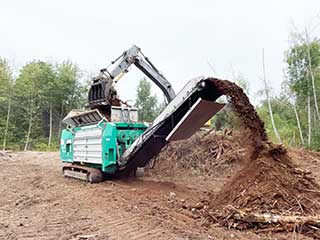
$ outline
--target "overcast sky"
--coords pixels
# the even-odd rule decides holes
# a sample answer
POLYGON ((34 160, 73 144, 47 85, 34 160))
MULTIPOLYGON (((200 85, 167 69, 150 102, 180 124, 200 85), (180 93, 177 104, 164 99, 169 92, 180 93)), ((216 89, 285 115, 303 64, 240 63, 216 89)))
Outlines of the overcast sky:
MULTIPOLYGON (((163 73, 172 84, 176 92, 191 78, 202 75, 223 78, 232 78, 232 71, 239 72, 249 81, 251 90, 250 99, 257 104, 256 93, 262 87, 262 69, 261 52, 264 47, 268 82, 278 92, 283 76, 284 63, 283 59, 285 50, 289 47, 289 35, 293 28, 293 23, 300 29, 320 21, 316 16, 320 14, 320 0, 303 0, 231 1, 227 0, 221 1, 214 0, 180 1, 167 0, 155 1, 116 1, 76 0, 72 1, 60 0, 45 1, 1 0, 0 17, 0 56, 7 58, 12 66, 17 70, 27 62, 35 59, 46 60, 54 62, 68 59, 77 63, 87 74, 96 73, 133 44, 140 46, 143 51, 163 73), (216 72, 214 74, 208 65, 208 59, 216 72)), ((134 99, 138 79, 144 75, 134 68, 118 84, 121 99, 134 99)), ((160 96, 160 91, 155 92, 160 96)))

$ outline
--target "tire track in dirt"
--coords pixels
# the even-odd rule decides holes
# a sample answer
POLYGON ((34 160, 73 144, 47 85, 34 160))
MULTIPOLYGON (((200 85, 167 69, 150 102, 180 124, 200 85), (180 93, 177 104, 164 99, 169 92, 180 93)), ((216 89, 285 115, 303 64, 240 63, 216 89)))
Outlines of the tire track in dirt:
MULTIPOLYGON (((22 221, 25 215, 26 214, 19 214, 15 216, 13 221, 8 224, 9 230, 6 234, 1 234, 1 239, 10 239, 9 235, 14 239, 20 239, 24 240, 31 239, 64 239, 77 238, 77 236, 85 235, 94 236, 94 239, 103 239, 102 236, 107 236, 111 239, 179 239, 179 237, 174 234, 170 237, 171 233, 163 228, 150 223, 146 225, 139 216, 131 215, 121 211, 110 212, 110 211, 107 216, 98 218, 93 218, 81 216, 74 216, 68 217, 62 212, 56 212, 56 217, 47 220, 51 215, 43 217, 46 221, 40 221, 43 219, 31 219, 31 223, 24 223, 27 221, 22 221)), ((0 222, 4 222, 4 218, 0 218, 0 222)), ((91 214, 96 215, 95 211, 91 214)))
POLYGON ((116 214, 111 214, 104 219, 105 223, 100 223, 97 227, 103 230, 107 224, 109 229, 108 233, 111 239, 178 239, 176 238, 169 237, 170 233, 164 229, 160 228, 161 227, 156 227, 151 224, 146 225, 146 224, 142 222, 140 217, 134 216, 124 216, 122 213, 122 219, 116 219, 120 216, 116 214))
POLYGON ((60 163, 56 154, 49 153, 47 159, 44 154, 28 153, 18 153, 15 160, 3 163, 0 175, 6 179, 7 185, 0 187, 0 192, 5 191, 8 197, 2 196, 0 200, 3 204, 3 209, 10 209, 0 216, 0 222, 6 226, 0 228, 0 239, 64 239, 79 239, 85 235, 93 237, 88 239, 182 239, 191 234, 185 224, 176 218, 172 218, 169 213, 155 217, 150 213, 148 208, 152 202, 151 197, 158 204, 162 204, 163 195, 175 187, 172 183, 155 182, 151 181, 119 182, 106 182, 98 185, 92 185, 74 180, 63 178, 60 173, 60 163), (137 212, 128 210, 128 206, 138 204, 140 200, 140 195, 147 204, 137 212), (136 188, 140 191, 131 191, 136 188))

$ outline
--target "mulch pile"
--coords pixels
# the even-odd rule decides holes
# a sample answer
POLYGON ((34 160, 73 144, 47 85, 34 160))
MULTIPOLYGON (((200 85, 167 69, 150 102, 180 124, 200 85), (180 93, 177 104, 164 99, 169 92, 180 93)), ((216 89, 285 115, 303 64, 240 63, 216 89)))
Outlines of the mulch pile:
POLYGON ((259 229, 297 231, 308 233, 315 237, 319 237, 320 221, 319 215, 320 211, 320 186, 315 181, 311 173, 298 168, 289 157, 286 150, 283 146, 273 144, 269 142, 262 122, 254 108, 250 103, 248 98, 241 88, 235 84, 225 80, 210 79, 219 91, 228 97, 229 102, 233 110, 240 119, 244 127, 248 130, 246 140, 243 144, 252 147, 252 152, 251 157, 245 163, 242 170, 232 179, 224 185, 219 193, 209 199, 208 205, 212 216, 224 225, 241 229, 248 228, 255 228, 259 229))

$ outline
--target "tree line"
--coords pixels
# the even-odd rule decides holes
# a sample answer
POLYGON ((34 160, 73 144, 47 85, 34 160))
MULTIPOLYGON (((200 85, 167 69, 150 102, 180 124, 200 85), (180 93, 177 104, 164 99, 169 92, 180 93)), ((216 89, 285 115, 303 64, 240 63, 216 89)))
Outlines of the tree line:
POLYGON ((72 109, 77 108, 82 108, 86 99, 86 89, 84 84, 80 82, 81 76, 80 71, 76 64, 69 61, 65 61, 57 64, 53 64, 42 61, 35 61, 28 63, 20 69, 18 76, 14 78, 10 67, 5 59, 0 59, 0 137, 3 149, 28 150, 36 149, 41 150, 51 150, 53 145, 56 148, 59 142, 59 136, 62 129, 61 121, 66 114, 72 109))
MULTIPOLYGON (((33 61, 28 63, 20 69, 17 77, 14 77, 11 69, 6 59, 0 57, 0 141, 2 144, 2 149, 25 150, 57 150, 59 146, 60 135, 63 128, 62 119, 73 109, 82 109, 86 106, 90 79, 83 81, 82 72, 78 66, 70 61, 66 61, 54 64, 42 61, 33 61)), ((159 114, 164 107, 164 103, 159 103, 156 95, 151 95, 151 84, 145 77, 139 81, 137 89, 137 99, 134 105, 140 110, 139 118, 141 121, 152 122, 155 117, 159 114)))

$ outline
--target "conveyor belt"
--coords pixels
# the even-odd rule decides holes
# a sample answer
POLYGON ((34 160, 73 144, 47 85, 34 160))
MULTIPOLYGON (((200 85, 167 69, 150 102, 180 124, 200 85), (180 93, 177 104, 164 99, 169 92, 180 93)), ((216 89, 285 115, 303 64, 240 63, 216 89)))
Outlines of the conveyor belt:
POLYGON ((125 173, 133 170, 139 167, 144 167, 153 157, 157 155, 166 144, 171 141, 183 139, 189 137, 214 115, 223 108, 224 104, 216 103, 216 100, 222 95, 215 87, 212 79, 200 77, 200 78, 193 79, 184 87, 155 120, 151 126, 126 150, 119 160, 120 169, 120 173, 125 173))

